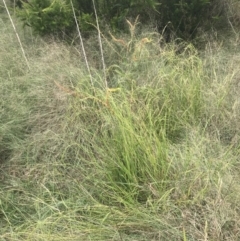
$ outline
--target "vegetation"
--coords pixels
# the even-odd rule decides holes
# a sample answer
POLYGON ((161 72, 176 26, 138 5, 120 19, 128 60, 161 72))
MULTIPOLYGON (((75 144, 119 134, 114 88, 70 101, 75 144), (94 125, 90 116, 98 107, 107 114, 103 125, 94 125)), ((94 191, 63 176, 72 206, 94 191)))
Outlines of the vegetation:
POLYGON ((13 20, 21 42, 21 46, 9 19, 2 7, 0 21, 0 202, 0 240, 46 241, 83 240, 127 240, 131 241, 164 240, 183 241, 200 240, 240 240, 240 220, 239 140, 240 133, 239 70, 239 33, 230 31, 222 37, 219 32, 205 33, 201 38, 205 44, 201 50, 197 50, 192 44, 182 41, 165 43, 162 35, 149 28, 138 32, 138 19, 125 21, 130 33, 102 35, 100 46, 96 35, 90 35, 87 39, 83 39, 85 50, 76 45, 68 45, 50 37, 43 38, 32 35, 32 29, 28 28, 22 31, 21 24, 13 15, 13 20), (228 41, 223 39, 228 34, 228 41))
MULTIPOLYGON (((166 39, 169 41, 174 37, 180 37, 186 39, 192 39, 196 37, 199 29, 208 29, 220 22, 217 28, 222 28, 228 21, 227 15, 229 11, 229 7, 234 0, 174 0, 124 0, 120 1, 114 0, 102 0, 100 1, 95 1, 96 8, 98 13, 98 17, 104 27, 108 26, 113 31, 126 30, 125 18, 130 18, 135 19, 138 15, 142 24, 151 24, 158 28, 158 31, 165 34, 166 39)), ((82 31, 87 32, 92 29, 95 24, 95 20, 93 1, 85 0, 29 0, 27 1, 16 1, 21 3, 21 9, 18 11, 18 15, 25 25, 31 26, 36 33, 42 35, 57 34, 61 36, 71 35, 76 30, 75 22, 73 16, 73 10, 76 15, 76 19, 82 31)))

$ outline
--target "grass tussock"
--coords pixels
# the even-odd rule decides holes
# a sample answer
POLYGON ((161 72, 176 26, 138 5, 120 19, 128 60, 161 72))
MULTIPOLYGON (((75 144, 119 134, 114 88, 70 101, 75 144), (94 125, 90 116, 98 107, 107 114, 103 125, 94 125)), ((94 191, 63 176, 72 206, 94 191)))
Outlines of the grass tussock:
POLYGON ((86 46, 92 80, 85 65, 81 51, 75 46, 70 46, 51 40, 32 38, 29 33, 25 34, 17 27, 29 64, 30 72, 24 62, 22 54, 10 23, 0 20, 0 172, 0 240, 7 240, 141 240, 225 240, 240 240, 239 205, 240 201, 239 168, 239 87, 238 83, 240 58, 233 46, 230 52, 216 42, 210 42, 200 54, 192 45, 184 43, 160 44, 162 38, 158 34, 145 32, 135 35, 136 23, 129 23, 130 35, 117 37, 110 34, 102 39, 106 68, 103 74, 97 40, 90 37, 86 46), (104 83, 105 76, 108 84, 108 89, 104 83))

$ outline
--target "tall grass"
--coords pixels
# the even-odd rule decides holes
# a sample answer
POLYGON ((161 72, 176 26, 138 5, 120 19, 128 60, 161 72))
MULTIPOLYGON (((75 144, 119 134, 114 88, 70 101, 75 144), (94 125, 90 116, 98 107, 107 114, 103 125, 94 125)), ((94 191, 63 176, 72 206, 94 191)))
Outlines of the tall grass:
POLYGON ((108 89, 102 88, 105 78, 102 74, 101 63, 102 56, 97 52, 99 40, 89 38, 86 48, 95 90, 93 94, 88 71, 74 48, 53 40, 31 39, 22 33, 18 25, 16 25, 31 66, 31 72, 27 71, 21 60, 21 52, 9 22, 0 21, 0 99, 0 163, 1 167, 0 198, 0 239, 7 240, 167 240, 239 240, 239 217, 239 134, 238 65, 239 57, 234 48, 232 59, 222 45, 220 49, 218 43, 210 43, 206 49, 200 53, 191 45, 184 43, 179 44, 174 43, 160 47, 159 43, 161 36, 144 30, 142 34, 135 34, 131 32, 129 36, 103 36, 102 45, 105 60, 108 89))

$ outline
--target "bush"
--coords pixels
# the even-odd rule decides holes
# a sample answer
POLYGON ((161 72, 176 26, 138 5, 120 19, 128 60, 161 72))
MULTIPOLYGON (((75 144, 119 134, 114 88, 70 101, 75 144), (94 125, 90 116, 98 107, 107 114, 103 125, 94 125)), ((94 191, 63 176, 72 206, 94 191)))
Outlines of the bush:
MULTIPOLYGON (((151 22, 157 24, 160 32, 164 32, 167 40, 171 40, 171 34, 174 33, 179 37, 187 39, 196 37, 197 29, 200 27, 204 29, 212 24, 214 19, 218 19, 219 17, 224 15, 224 7, 223 0, 218 1, 214 0, 143 0, 139 1, 133 0, 123 0, 120 2, 116 0, 102 0, 100 1, 95 1, 99 18, 103 24, 108 24, 114 30, 123 30, 125 25, 126 18, 135 18, 140 14, 140 20, 142 24, 148 24, 151 22)), ((24 24, 32 27, 35 32, 42 35, 62 32, 66 34, 73 32, 76 28, 71 5, 71 0, 30 0, 27 2, 22 2, 22 10, 19 11, 19 15, 24 24)), ((72 0, 75 11, 80 27, 84 32, 93 27, 94 19, 94 11, 92 1, 86 0, 72 0)))
POLYGON ((36 33, 42 35, 52 33, 56 33, 57 31, 61 31, 70 27, 73 25, 73 20, 71 10, 68 5, 61 1, 56 1, 52 2, 49 0, 43 0, 39 1, 37 0, 33 0, 29 2, 23 3, 23 9, 17 12, 19 16, 25 25, 31 26, 36 33))
MULTIPOLYGON (((35 33, 42 35, 61 33, 63 32, 67 34, 71 33, 72 31, 76 29, 75 22, 71 5, 71 0, 30 0, 26 2, 21 1, 22 8, 18 11, 20 19, 22 20, 24 24, 32 27, 35 33)), ((143 19, 147 19, 146 8, 148 13, 155 7, 156 1, 154 0, 143 1, 125 0, 120 3, 115 0, 105 0, 101 1, 96 1, 96 6, 100 19, 105 23, 110 23, 110 26, 114 29, 123 29, 126 17, 132 16, 136 17, 138 14, 142 14, 146 17, 143 19)), ((92 28, 94 11, 92 1, 86 0, 74 1, 72 1, 75 11, 75 13, 79 22, 80 27, 83 31, 87 31, 92 28)))
POLYGON ((191 39, 195 37, 197 33, 197 29, 200 28, 205 29, 214 23, 214 22, 219 16, 223 14, 223 4, 220 3, 223 1, 209 0, 161 0, 161 6, 159 7, 159 11, 160 15, 158 21, 158 27, 160 31, 165 30, 165 35, 166 33, 167 40, 170 40, 172 33, 174 33, 179 37, 186 39, 191 39))

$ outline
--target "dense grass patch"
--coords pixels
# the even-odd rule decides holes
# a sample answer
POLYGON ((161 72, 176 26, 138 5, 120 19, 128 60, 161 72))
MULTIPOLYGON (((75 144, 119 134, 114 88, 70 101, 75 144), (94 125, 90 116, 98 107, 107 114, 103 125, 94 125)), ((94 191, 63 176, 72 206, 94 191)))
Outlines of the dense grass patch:
POLYGON ((16 38, 9 22, 0 21, 0 165, 1 169, 0 196, 0 239, 5 240, 185 240, 238 240, 240 227, 239 218, 240 189, 239 182, 239 88, 238 84, 239 72, 238 62, 240 58, 232 45, 232 54, 217 42, 209 42, 205 50, 199 53, 192 45, 182 43, 160 46, 159 41, 162 37, 154 33, 131 34, 120 38, 106 37, 103 42, 106 64, 106 77, 108 88, 104 85, 104 75, 101 68, 102 64, 96 40, 89 38, 86 48, 93 80, 93 86, 78 46, 68 46, 53 40, 32 38, 29 32, 19 32, 30 66, 30 72, 26 66, 16 38))

